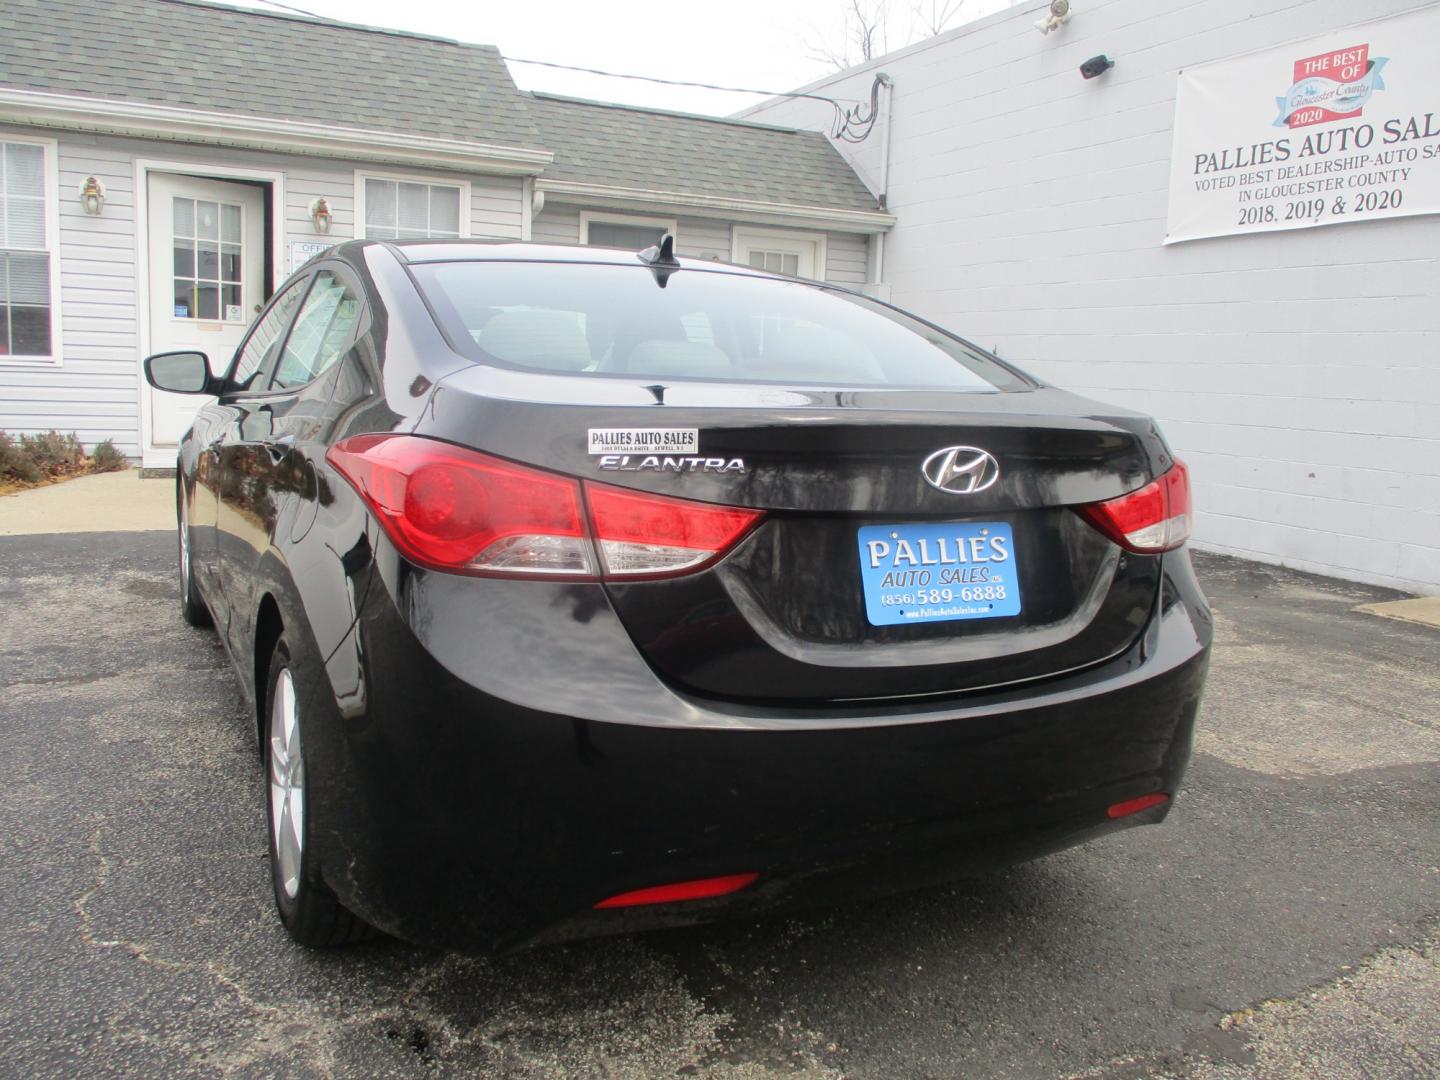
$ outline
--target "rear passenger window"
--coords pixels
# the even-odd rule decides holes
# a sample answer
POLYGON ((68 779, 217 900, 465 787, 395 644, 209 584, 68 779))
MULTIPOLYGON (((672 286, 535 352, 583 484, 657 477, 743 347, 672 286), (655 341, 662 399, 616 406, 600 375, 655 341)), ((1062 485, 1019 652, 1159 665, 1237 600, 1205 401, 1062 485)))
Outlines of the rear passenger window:
POLYGON ((333 272, 323 270, 318 273, 287 340, 272 385, 279 389, 295 388, 309 382, 329 369, 344 353, 349 344, 360 315, 360 300, 353 290, 333 272))

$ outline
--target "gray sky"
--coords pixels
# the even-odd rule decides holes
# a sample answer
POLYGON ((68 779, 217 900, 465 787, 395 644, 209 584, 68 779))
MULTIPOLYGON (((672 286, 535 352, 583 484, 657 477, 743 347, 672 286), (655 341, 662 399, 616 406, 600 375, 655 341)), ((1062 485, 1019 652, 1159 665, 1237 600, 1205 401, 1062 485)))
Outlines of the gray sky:
MULTIPOLYGON (((673 0, 484 0, 469 3, 441 0, 283 0, 287 4, 329 18, 495 45, 508 57, 530 58, 634 74, 771 90, 788 90, 820 77, 833 68, 807 56, 808 44, 824 41, 837 48, 846 0, 723 0, 719 3, 673 0)), ((762 99, 563 72, 512 63, 512 75, 522 88, 695 112, 726 115, 762 99)), ((889 49, 902 48, 910 39, 913 6, 931 0, 891 0, 889 49)), ((1007 7, 1016 0, 965 0, 962 12, 949 26, 1007 7)), ((225 0, 238 6, 274 9, 259 0, 225 0)), ((1032 0, 1038 11, 1045 0, 1032 0)))

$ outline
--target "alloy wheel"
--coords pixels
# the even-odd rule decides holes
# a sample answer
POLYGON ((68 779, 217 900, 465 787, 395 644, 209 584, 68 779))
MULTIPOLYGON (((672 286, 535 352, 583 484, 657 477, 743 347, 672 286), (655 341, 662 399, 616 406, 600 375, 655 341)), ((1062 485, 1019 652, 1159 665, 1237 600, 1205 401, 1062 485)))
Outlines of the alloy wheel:
POLYGON ((304 815, 305 809, 304 770, 299 713, 293 678, 288 667, 281 670, 277 678, 269 726, 269 766, 271 833, 281 885, 289 898, 294 899, 299 893, 304 842, 304 815))
POLYGON ((188 515, 183 496, 179 503, 178 525, 180 565, 180 584, 182 601, 188 598, 190 594, 191 566, 191 558, 190 539, 188 525, 188 515))

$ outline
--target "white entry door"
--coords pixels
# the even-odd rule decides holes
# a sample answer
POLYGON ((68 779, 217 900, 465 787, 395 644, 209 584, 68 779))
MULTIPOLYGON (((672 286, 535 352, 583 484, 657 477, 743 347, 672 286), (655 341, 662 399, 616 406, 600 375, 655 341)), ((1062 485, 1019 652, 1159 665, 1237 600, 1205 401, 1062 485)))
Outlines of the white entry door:
MULTIPOLYGON (((194 349, 208 354, 216 374, 223 370, 264 300, 264 201, 261 189, 254 185, 163 173, 148 174, 150 334, 149 353, 194 349)), ((144 465, 171 466, 179 439, 206 398, 158 392, 145 385, 149 400, 144 465)))

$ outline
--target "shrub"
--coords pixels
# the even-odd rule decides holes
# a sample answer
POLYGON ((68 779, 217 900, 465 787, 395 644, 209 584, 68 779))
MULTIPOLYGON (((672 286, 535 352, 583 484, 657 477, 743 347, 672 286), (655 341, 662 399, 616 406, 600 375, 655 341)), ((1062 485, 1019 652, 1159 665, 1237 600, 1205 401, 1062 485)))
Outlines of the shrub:
POLYGON ((83 447, 74 434, 62 435, 53 430, 39 435, 20 435, 20 450, 44 477, 52 479, 68 475, 82 468, 85 458, 83 447))
POLYGON ((41 477, 40 471, 30 459, 16 440, 6 433, 0 431, 0 482, 8 481, 28 484, 37 482, 41 477))
POLYGON ((104 472, 119 471, 129 467, 128 459, 118 450, 112 439, 107 438, 95 446, 91 456, 90 471, 95 472, 104 472))

